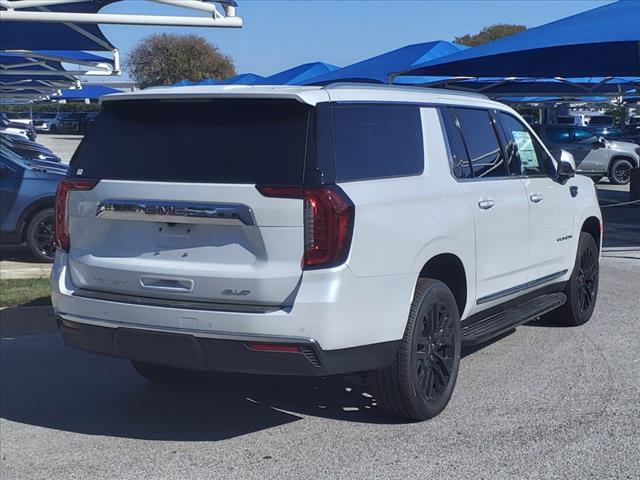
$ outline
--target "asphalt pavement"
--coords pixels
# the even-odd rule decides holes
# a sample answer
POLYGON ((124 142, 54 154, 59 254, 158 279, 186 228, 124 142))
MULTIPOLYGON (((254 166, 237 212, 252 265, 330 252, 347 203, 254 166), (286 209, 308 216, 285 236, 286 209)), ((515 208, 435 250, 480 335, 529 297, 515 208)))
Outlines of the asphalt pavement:
POLYGON ((136 375, 127 361, 93 355, 66 347, 58 335, 34 329, 33 334, 1 338, 0 443, 1 479, 182 479, 419 478, 640 479, 640 343, 638 337, 640 310, 640 254, 620 252, 603 257, 599 298, 594 317, 586 326, 565 329, 541 322, 528 324, 481 348, 465 352, 456 389, 449 407, 436 419, 419 423, 400 422, 380 415, 369 392, 338 377, 319 379, 231 375, 212 375, 205 385, 173 388, 152 385, 136 375))
POLYGON ((62 162, 68 164, 84 135, 64 134, 55 134, 39 133, 36 139, 36 141, 50 149, 55 153, 60 156, 62 162))

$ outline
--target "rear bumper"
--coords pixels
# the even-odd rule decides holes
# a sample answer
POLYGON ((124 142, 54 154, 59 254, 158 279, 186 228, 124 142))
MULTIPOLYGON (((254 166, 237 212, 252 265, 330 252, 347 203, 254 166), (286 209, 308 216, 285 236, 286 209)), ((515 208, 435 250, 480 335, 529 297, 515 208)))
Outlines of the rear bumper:
POLYGON ((68 343, 85 350, 159 364, 178 365, 187 368, 262 373, 306 375, 325 375, 376 369, 392 363, 405 329, 412 292, 410 275, 356 277, 348 267, 305 272, 299 284, 291 307, 224 309, 209 305, 191 305, 187 302, 164 300, 150 303, 144 299, 127 303, 117 295, 88 295, 73 283, 65 252, 57 250, 51 278, 52 301, 55 313, 61 320, 61 331, 68 343), (306 347, 295 353, 254 351, 247 347, 247 342, 284 343, 306 347), (144 345, 162 345, 167 338, 176 338, 176 349, 151 350, 144 345), (120 339, 134 337, 142 342, 135 348, 123 348, 120 339), (310 360, 314 355, 318 358, 319 367, 310 360), (75 327, 64 328, 66 322, 75 327))
POLYGON ((323 376, 378 369, 393 362, 400 340, 339 350, 323 351, 314 340, 250 338, 233 340, 135 328, 121 327, 112 328, 58 319, 59 330, 67 344, 86 351, 144 362, 192 370, 237 372, 243 373, 285 375, 323 376), (293 352, 273 352, 253 350, 249 347, 253 341, 265 345, 267 340, 297 347, 293 352))

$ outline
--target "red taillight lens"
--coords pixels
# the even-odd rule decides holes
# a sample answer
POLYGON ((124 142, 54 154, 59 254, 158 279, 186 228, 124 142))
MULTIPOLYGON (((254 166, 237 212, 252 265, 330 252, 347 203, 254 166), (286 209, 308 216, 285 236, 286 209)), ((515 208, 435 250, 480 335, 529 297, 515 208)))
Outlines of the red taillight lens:
POLYGON ((87 180, 63 179, 58 185, 55 203, 55 241, 57 248, 68 251, 70 247, 70 239, 68 225, 67 205, 69 192, 73 190, 91 190, 99 182, 96 180, 87 180))
POLYGON ((256 351, 268 352, 291 353, 296 353, 300 351, 298 345, 284 344, 262 343, 250 342, 246 344, 249 349, 256 351))
POLYGON ((352 235, 355 209, 349 198, 337 185, 317 187, 297 187, 257 186, 258 190, 264 195, 270 197, 299 198, 304 200, 304 240, 305 244, 304 263, 305 268, 326 268, 342 264, 347 259, 352 235))

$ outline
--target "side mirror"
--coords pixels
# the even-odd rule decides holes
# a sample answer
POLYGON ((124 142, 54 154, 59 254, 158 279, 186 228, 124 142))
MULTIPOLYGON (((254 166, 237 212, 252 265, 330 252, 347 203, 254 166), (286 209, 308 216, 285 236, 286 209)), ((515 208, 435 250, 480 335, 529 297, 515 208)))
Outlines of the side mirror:
POLYGON ((569 179, 575 176, 575 171, 570 163, 561 161, 558 165, 557 172, 557 177, 561 184, 565 184, 569 179))
POLYGON ((575 160, 573 155, 569 151, 562 149, 560 152, 559 164, 563 163, 567 163, 572 167, 573 171, 575 171, 577 167, 576 166, 575 160))
POLYGON ((606 147, 606 140, 602 137, 598 137, 596 141, 594 143, 594 148, 602 148, 606 147))

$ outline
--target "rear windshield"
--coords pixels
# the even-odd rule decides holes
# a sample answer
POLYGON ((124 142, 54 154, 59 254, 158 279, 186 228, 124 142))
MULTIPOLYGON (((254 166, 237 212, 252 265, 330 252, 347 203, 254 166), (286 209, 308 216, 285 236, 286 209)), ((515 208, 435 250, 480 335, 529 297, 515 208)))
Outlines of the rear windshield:
POLYGON ((311 107, 292 100, 207 99, 203 100, 130 100, 105 102, 94 126, 78 148, 71 164, 71 174, 76 177, 149 181, 215 183, 264 183, 284 185, 301 184, 304 172, 307 130, 311 107))

